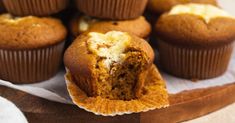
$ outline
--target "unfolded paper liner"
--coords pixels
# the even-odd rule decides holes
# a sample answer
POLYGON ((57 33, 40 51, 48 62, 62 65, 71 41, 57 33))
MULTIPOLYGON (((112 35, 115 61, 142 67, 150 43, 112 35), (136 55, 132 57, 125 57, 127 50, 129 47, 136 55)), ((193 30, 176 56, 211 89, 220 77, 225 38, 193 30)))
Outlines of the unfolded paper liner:
POLYGON ((191 48, 186 48, 175 46, 165 42, 166 41, 159 40, 158 42, 160 57, 160 63, 162 68, 167 72, 173 75, 184 78, 189 79, 207 79, 216 77, 225 73, 229 64, 231 57, 234 45, 231 43, 226 45, 213 48, 205 48, 201 49, 191 48))
POLYGON ((14 15, 20 16, 31 15, 40 16, 44 16, 57 13, 62 10, 65 9, 68 3, 68 0, 1 0, 3 1, 6 8, 8 12, 14 15))
POLYGON ((27 84, 41 81, 49 79, 57 73, 61 63, 61 60, 64 48, 64 42, 61 42, 61 43, 51 46, 48 47, 29 50, 12 50, 0 49, 0 69, 1 67, 0 75, 0 79, 6 80, 16 84, 27 84))
POLYGON ((131 19, 136 18, 142 15, 145 9, 148 0, 76 0, 77 2, 77 6, 80 10, 81 11, 90 16, 92 16, 109 19, 131 19))
POLYGON ((128 114, 135 113, 145 112, 151 110, 163 108, 169 106, 167 90, 166 90, 164 81, 161 77, 155 65, 154 65, 150 68, 147 79, 146 80, 144 89, 145 93, 141 98, 132 100, 131 101, 117 100, 112 100, 100 97, 101 96, 95 97, 88 97, 86 93, 79 88, 73 81, 71 76, 68 70, 67 69, 67 73, 65 76, 66 83, 68 91, 73 102, 79 107, 89 112, 91 112, 97 115, 108 116, 112 116, 128 114))

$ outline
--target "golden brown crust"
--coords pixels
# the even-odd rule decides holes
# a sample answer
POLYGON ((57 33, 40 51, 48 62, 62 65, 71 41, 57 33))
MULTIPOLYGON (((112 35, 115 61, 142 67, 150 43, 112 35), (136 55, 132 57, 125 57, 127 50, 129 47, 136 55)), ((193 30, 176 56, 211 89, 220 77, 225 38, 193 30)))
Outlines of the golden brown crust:
POLYGON ((70 96, 75 104, 79 107, 85 110, 93 113, 97 115, 110 116, 122 115, 127 114, 135 113, 144 112, 151 110, 163 108, 169 106, 167 90, 166 89, 165 83, 157 69, 155 65, 152 65, 148 70, 146 79, 144 83, 145 83, 144 88, 144 93, 142 97, 128 101, 120 100, 112 100, 100 97, 101 96, 94 97, 90 97, 80 88, 76 85, 71 76, 70 72, 67 72, 66 76, 65 76, 67 88, 70 95, 70 96))
POLYGON ((212 19, 209 23, 206 23, 203 19, 198 16, 189 14, 171 15, 166 14, 162 16, 161 16, 159 20, 157 22, 155 27, 157 34, 158 38, 159 38, 172 44, 183 46, 198 47, 203 48, 208 48, 221 45, 230 43, 234 41, 235 37, 235 20, 231 18, 224 18, 220 17, 212 19))
POLYGON ((148 5, 148 9, 152 11, 153 12, 160 14, 168 11, 174 6, 180 4, 195 3, 208 4, 217 5, 217 1, 215 0, 149 0, 148 5))
POLYGON ((84 90, 84 91, 88 93, 88 95, 93 95, 93 89, 89 88, 87 88, 90 84, 91 83, 96 83, 92 80, 95 80, 95 75, 94 75, 92 70, 93 70, 97 61, 95 55, 91 54, 88 52, 88 48, 86 46, 86 39, 87 41, 89 37, 84 34, 85 35, 80 35, 70 46, 66 51, 64 55, 64 61, 66 68, 68 68, 72 75, 72 76, 76 77, 80 77, 74 79, 79 79, 85 83, 82 85, 80 85, 80 88, 84 90))
MULTIPOLYGON (((131 33, 139 37, 143 38, 147 38, 149 35, 151 31, 151 26, 143 16, 140 17, 136 19, 120 21, 102 20, 97 20, 97 22, 93 22, 89 24, 88 32, 89 31, 106 31, 104 32, 111 31, 121 31, 131 33)), ((71 22, 71 26, 70 26, 73 36, 77 36, 82 33, 83 33, 83 31, 79 29, 79 23, 82 16, 78 17, 75 17, 71 22)))
POLYGON ((15 18, 15 19, 9 15, 0 15, 0 48, 7 49, 32 49, 44 47, 54 45, 61 42, 65 40, 67 32, 65 27, 62 25, 61 21, 56 19, 50 18, 44 18, 32 17, 32 16, 20 18, 15 18))
MULTIPOLYGON (((76 80, 84 83, 77 83, 81 89, 82 89, 88 93, 88 95, 94 95, 94 91, 93 91, 96 87, 94 85, 96 81, 97 77, 95 74, 95 67, 97 62, 96 57, 97 56, 90 53, 89 52, 87 48, 87 44, 86 43, 89 38, 88 33, 84 33, 78 37, 66 51, 64 57, 64 61, 65 65, 71 73, 75 80, 76 80)), ((143 51, 149 58, 149 68, 152 64, 154 59, 154 53, 150 45, 145 41, 133 35, 131 35, 131 40, 130 44, 127 48, 143 51)), ((101 32, 104 33, 106 32, 101 32)))
POLYGON ((77 6, 79 9, 79 10, 88 15, 91 16, 102 18, 119 20, 130 19, 136 18, 142 15, 144 11, 147 4, 148 0, 76 0, 77 2, 77 6))
POLYGON ((33 15, 36 16, 44 16, 57 13, 66 8, 69 0, 0 0, 3 1, 6 8, 8 12, 14 15, 21 16, 33 15))

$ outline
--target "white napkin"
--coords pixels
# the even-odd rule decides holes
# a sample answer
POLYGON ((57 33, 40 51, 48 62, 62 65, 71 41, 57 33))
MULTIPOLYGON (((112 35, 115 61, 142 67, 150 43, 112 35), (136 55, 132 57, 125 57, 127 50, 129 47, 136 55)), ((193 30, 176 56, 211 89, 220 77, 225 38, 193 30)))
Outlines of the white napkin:
POLYGON ((21 111, 11 102, 4 98, 0 97, 0 123, 28 123, 28 122, 21 111))

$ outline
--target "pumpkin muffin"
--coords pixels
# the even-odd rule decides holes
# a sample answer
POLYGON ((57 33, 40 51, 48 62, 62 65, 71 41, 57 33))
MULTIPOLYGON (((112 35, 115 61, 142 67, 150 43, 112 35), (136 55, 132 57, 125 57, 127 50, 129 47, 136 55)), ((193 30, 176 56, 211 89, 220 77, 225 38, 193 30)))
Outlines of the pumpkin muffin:
POLYGON ((156 24, 156 27, 159 48, 160 58, 160 62, 164 70, 176 76, 189 79, 207 79, 211 78, 216 77, 223 74, 226 70, 231 57, 231 55, 233 48, 233 42, 235 39, 235 19, 230 15, 221 9, 211 5, 199 4, 187 4, 185 5, 178 5, 173 8, 170 12, 163 15, 159 19, 156 24))
MULTIPOLYGON (((163 107, 168 105, 165 87, 162 79, 158 76, 158 79, 153 79, 151 87, 146 90, 146 84, 145 84, 148 74, 152 74, 156 75, 156 69, 153 65, 154 53, 150 45, 142 39, 125 32, 115 31, 110 31, 108 32, 90 32, 80 35, 67 50, 64 56, 64 62, 68 71, 66 77, 70 94, 75 103, 80 107, 97 114, 104 115, 117 115, 117 113, 124 113, 130 111, 143 111, 163 107), (129 106, 121 111, 108 112, 106 108, 102 109, 100 108, 104 106, 110 106, 114 109, 121 108, 117 105, 120 101, 129 104, 133 100, 137 101, 137 107, 143 101, 138 101, 138 99, 142 99, 147 93, 156 92, 155 88, 162 92, 154 94, 152 96, 161 100, 152 104, 146 103, 150 107, 143 107, 136 109, 127 110, 129 106), (91 104, 105 99, 108 102, 103 102, 102 105, 97 106, 97 109, 94 109, 95 105, 91 109, 91 104), (70 87, 73 82, 79 90, 71 89, 76 87, 70 87), (85 95, 74 96, 80 93, 85 95), (72 91, 83 91, 78 93, 72 91), (156 83, 161 83, 160 86, 156 83), (91 102, 86 102, 90 99, 91 102), (156 104, 162 104, 160 105, 154 105, 156 104)), ((146 100, 150 100, 154 101, 152 97, 146 97, 146 100)))
POLYGON ((77 16, 71 21, 70 28, 72 33, 74 37, 75 37, 87 31, 106 31, 104 32, 111 31, 118 31, 127 32, 135 35, 141 38, 147 39, 148 38, 151 31, 151 26, 146 20, 143 16, 140 17, 136 19, 120 21, 104 20, 94 18, 87 16, 77 16))
POLYGON ((215 0, 149 0, 148 5, 147 4, 148 9, 155 13, 160 14, 164 13, 165 12, 169 12, 167 11, 171 10, 172 7, 176 5, 183 4, 193 3, 206 4, 217 5, 217 1, 215 0))
POLYGON ((64 42, 66 37, 66 33, 67 33, 65 28, 59 20, 51 18, 41 18, 30 16, 19 18, 21 17, 14 17, 8 14, 0 15, 0 68, 1 68, 0 75, 0 79, 6 80, 15 83, 19 84, 26 83, 31 83, 46 80, 56 74, 61 62, 62 53, 63 53, 64 42))
POLYGON ((30 15, 37 16, 45 16, 57 13, 66 8, 68 4, 68 0, 2 0, 8 12, 14 15, 19 16, 26 16, 30 15))
POLYGON ((77 6, 79 10, 87 15, 96 17, 101 18, 110 19, 121 20, 132 19, 137 18, 142 15, 144 11, 147 4, 148 0, 76 0, 77 2, 77 6))

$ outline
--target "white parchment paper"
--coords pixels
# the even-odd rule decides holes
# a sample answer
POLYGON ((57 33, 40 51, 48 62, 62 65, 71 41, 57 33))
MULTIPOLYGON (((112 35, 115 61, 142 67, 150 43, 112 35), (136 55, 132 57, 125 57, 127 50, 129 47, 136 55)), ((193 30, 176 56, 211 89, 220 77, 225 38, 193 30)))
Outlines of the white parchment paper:
MULTIPOLYGON (((6 81, 0 80, 0 85, 23 91, 36 96, 41 97, 48 100, 64 103, 67 103, 72 104, 67 91, 66 88, 64 77, 65 71, 61 70, 58 74, 49 80, 35 84, 15 85, 11 83, 6 81)), ((200 81, 196 83, 189 80, 182 79, 174 77, 163 72, 162 73, 163 77, 166 81, 168 92, 173 94, 176 93, 186 90, 187 90, 210 87, 218 86, 233 83, 235 83, 235 53, 234 53, 228 69, 226 73, 224 75, 217 78, 212 79, 208 80, 200 81)), ((235 17, 235 0, 219 0, 220 5, 230 13, 234 15, 235 17)))

